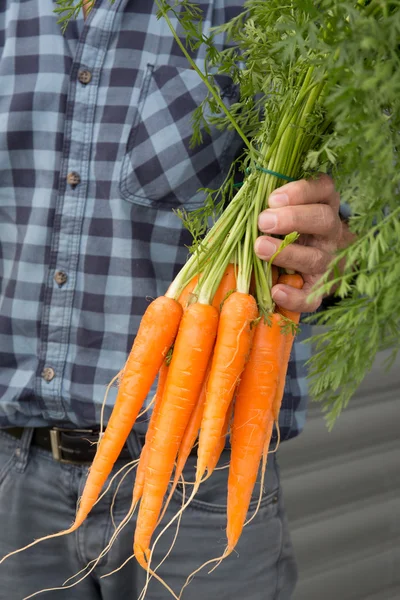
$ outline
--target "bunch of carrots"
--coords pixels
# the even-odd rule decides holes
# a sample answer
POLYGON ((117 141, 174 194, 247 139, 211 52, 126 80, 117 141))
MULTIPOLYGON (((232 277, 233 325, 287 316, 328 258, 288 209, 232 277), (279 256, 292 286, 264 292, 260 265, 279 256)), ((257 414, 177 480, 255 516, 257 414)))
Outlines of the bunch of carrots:
MULTIPOLYGON (((138 467, 133 491, 132 506, 140 503, 134 540, 134 556, 146 570, 149 565, 152 536, 182 474, 187 459, 198 439, 196 480, 190 499, 195 495, 203 479, 211 475, 225 446, 225 438, 230 428, 231 440, 231 453, 227 503, 227 555, 234 549, 241 535, 261 461, 265 468, 273 427, 277 423, 294 334, 290 324, 297 324, 300 315, 274 308, 268 314, 260 314, 255 297, 249 291, 250 279, 231 261, 224 269, 215 294, 207 299, 201 284, 201 276, 195 274, 180 292, 180 285, 173 285, 167 293, 153 301, 146 311, 121 377, 115 406, 90 470, 74 524, 68 531, 72 532, 83 523, 97 500, 127 438, 157 375, 158 383, 153 409, 138 467), (165 498, 172 477, 173 485, 166 503, 165 498)), ((303 281, 298 274, 280 274, 273 270, 274 281, 301 288, 303 281)))
MULTIPOLYGON (((301 288, 304 280, 297 274, 279 273, 272 263, 266 264, 256 257, 253 248, 258 231, 255 224, 265 193, 279 185, 278 178, 255 171, 245 182, 171 285, 166 294, 151 301, 143 317, 131 351, 120 376, 116 402, 90 469, 74 522, 70 528, 54 535, 65 535, 79 528, 97 501, 157 377, 158 384, 144 446, 139 460, 129 515, 139 506, 134 541, 134 555, 141 566, 154 576, 159 577, 150 569, 152 536, 165 511, 182 474, 187 458, 198 442, 196 477, 186 507, 197 492, 203 480, 211 475, 226 444, 226 435, 230 432, 230 465, 227 495, 227 546, 222 559, 233 551, 241 536, 261 461, 264 472, 274 424, 278 422, 289 358, 299 316, 274 306, 270 293, 271 286, 277 282, 301 288), (172 478, 173 484, 168 497, 167 492, 172 478)), ((282 242, 281 248, 297 238, 295 233, 282 242)))

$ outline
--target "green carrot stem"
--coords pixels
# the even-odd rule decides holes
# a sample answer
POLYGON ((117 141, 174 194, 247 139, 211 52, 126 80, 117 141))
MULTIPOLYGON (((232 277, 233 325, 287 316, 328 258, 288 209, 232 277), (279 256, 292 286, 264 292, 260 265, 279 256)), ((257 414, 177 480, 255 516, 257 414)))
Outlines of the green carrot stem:
POLYGON ((246 228, 244 239, 238 253, 238 267, 237 286, 237 290, 243 293, 249 293, 250 284, 253 264, 253 256, 254 252, 253 247, 252 224, 252 218, 248 218, 246 228))
POLYGON ((286 113, 284 115, 280 122, 273 142, 270 146, 265 156, 264 160, 267 162, 271 157, 273 153, 280 141, 282 136, 289 126, 290 127, 296 115, 301 109, 304 101, 312 90, 317 84, 316 82, 310 83, 313 71, 313 66, 308 69, 307 75, 304 81, 296 100, 295 101, 292 108, 286 113))
MULTIPOLYGON (((309 115, 313 113, 315 106, 323 91, 325 85, 324 81, 311 91, 302 111, 298 127, 300 130, 305 129, 309 115)), ((290 163, 289 172, 293 172, 293 169, 297 167, 298 162, 302 155, 301 150, 301 145, 304 143, 304 139, 310 135, 304 132, 303 134, 299 135, 295 141, 293 151, 289 155, 290 163)))
POLYGON ((185 287, 194 276, 202 271, 206 264, 210 263, 213 256, 218 253, 230 231, 232 226, 238 218, 238 215, 242 209, 242 197, 245 196, 248 186, 248 182, 244 182, 246 183, 241 187, 214 226, 209 230, 204 239, 190 258, 180 271, 170 286, 166 294, 169 297, 177 299, 185 287))
POLYGON ((195 292, 198 296, 198 302, 205 304, 210 304, 214 296, 228 264, 230 261, 236 248, 240 242, 245 231, 247 221, 246 220, 247 206, 244 204, 230 230, 225 242, 219 249, 219 253, 209 265, 205 274, 202 283, 195 287, 195 292))
MULTIPOLYGON (((273 303, 270 291, 271 286, 267 278, 265 273, 263 261, 256 256, 253 251, 253 266, 255 278, 256 290, 256 295, 259 307, 261 313, 267 313, 271 311, 273 307, 273 303)), ((275 177, 262 172, 259 178, 257 189, 254 201, 254 209, 251 226, 252 236, 252 246, 253 246, 259 234, 258 223, 258 217, 265 203, 265 200, 273 189, 275 177)))

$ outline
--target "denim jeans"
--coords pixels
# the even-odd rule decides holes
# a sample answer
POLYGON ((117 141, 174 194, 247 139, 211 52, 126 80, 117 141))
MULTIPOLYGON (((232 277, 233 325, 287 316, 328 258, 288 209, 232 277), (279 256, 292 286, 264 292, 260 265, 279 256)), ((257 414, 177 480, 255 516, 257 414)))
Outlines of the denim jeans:
MULTIPOLYGON (((26 429, 21 440, 15 439, 5 432, 0 430, 0 557, 40 537, 69 527, 73 521, 77 502, 82 492, 87 474, 87 467, 59 463, 46 451, 30 445, 32 430, 26 429)), ((183 592, 182 600, 207 600, 215 597, 221 600, 289 600, 292 596, 296 581, 297 573, 279 482, 279 473, 275 455, 270 455, 264 488, 265 492, 258 514, 244 530, 236 552, 227 558, 209 575, 210 566, 201 570, 183 592)), ((0 566, 0 600, 19 600, 41 589, 61 586, 65 580, 79 571, 99 555, 130 506, 134 476, 134 469, 124 479, 116 495, 111 519, 111 505, 120 477, 115 479, 109 491, 93 509, 85 523, 73 534, 44 541, 21 553, 13 556, 0 566)), ((225 546, 227 469, 220 469, 202 485, 196 498, 184 512, 173 550, 157 572, 178 595, 188 575, 203 563, 222 554, 225 546)), ((89 576, 73 588, 47 592, 42 598, 76 600, 137 600, 147 576, 134 559, 113 575, 102 577, 119 567, 132 553, 135 514, 120 534, 109 552, 101 560, 89 576)), ((154 568, 168 552, 176 531, 176 520, 157 543, 151 564, 154 568)), ((147 600, 165 600, 172 596, 160 583, 151 579, 146 596, 147 600)), ((165 516, 163 526, 179 509, 182 502, 182 487, 176 491, 165 516)), ((190 456, 184 478, 193 480, 195 457, 190 456)), ((134 434, 130 450, 136 459, 140 451, 138 438, 134 434)), ((258 486, 248 515, 253 514, 258 494, 258 486)), ((220 461, 221 467, 229 461, 225 450, 220 461)), ((113 474, 128 462, 118 461, 114 468, 113 474)))

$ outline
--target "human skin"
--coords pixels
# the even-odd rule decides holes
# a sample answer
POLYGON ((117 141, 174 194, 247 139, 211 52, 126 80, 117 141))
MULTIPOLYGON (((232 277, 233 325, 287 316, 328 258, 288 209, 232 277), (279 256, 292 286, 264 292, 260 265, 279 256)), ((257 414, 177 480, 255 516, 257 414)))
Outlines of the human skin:
POLYGON ((303 290, 297 290, 286 285, 275 285, 272 289, 273 300, 283 308, 298 312, 313 312, 319 307, 323 296, 307 300, 312 288, 326 271, 336 251, 348 246, 354 238, 347 225, 339 218, 340 197, 335 188, 333 180, 328 175, 321 175, 318 179, 297 181, 286 184, 271 194, 268 203, 270 207, 259 215, 259 230, 265 234, 256 239, 255 252, 262 259, 268 261, 281 245, 281 241, 267 234, 284 235, 296 231, 300 234, 298 241, 284 249, 274 260, 275 265, 300 272, 304 280, 303 290))

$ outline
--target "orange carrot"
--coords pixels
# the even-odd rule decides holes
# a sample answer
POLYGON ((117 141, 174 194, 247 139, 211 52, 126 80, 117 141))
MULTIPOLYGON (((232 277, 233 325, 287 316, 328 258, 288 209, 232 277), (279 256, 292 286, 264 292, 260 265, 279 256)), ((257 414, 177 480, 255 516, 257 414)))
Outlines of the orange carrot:
POLYGON ((218 312, 213 306, 197 303, 192 305, 184 312, 175 343, 160 410, 150 449, 143 493, 135 531, 134 552, 139 563, 146 569, 150 553, 150 541, 157 522, 179 448, 192 411, 199 396, 214 344, 218 326, 218 312))
POLYGON ((212 304, 220 313, 223 302, 226 300, 227 294, 236 290, 236 272, 237 266, 233 263, 229 263, 222 278, 216 293, 213 299, 212 304))
MULTIPOLYGON (((279 413, 284 393, 287 371, 291 352, 295 336, 290 332, 284 335, 285 339, 284 351, 282 357, 282 361, 280 377, 276 394, 273 405, 273 417, 275 422, 278 421, 279 413)), ((291 286, 297 289, 301 289, 303 286, 303 280, 300 274, 284 274, 279 277, 278 283, 291 286)), ((278 307, 279 313, 291 320, 296 324, 298 324, 300 319, 300 313, 298 313, 278 307)))
MULTIPOLYGON (((154 432, 157 417, 161 404, 165 383, 169 368, 165 360, 159 372, 159 376, 154 406, 150 421, 146 435, 145 444, 142 450, 138 466, 136 475, 132 502, 135 503, 140 500, 143 490, 145 473, 148 459, 148 452, 154 432)), ((178 300, 185 311, 189 306, 188 302, 194 289, 198 282, 199 276, 195 275, 182 292, 178 300)))
POLYGON ((143 490, 146 466, 148 459, 148 451, 154 432, 156 419, 160 409, 164 389, 169 367, 165 359, 159 371, 159 376, 154 406, 147 431, 145 440, 145 444, 142 450, 139 463, 137 469, 133 493, 133 497, 132 502, 135 503, 140 500, 143 490))
POLYGON ((161 366, 175 338, 182 317, 182 307, 177 301, 162 295, 151 303, 144 314, 131 351, 124 369, 114 408, 104 434, 100 441, 97 451, 90 469, 74 523, 70 530, 72 531, 79 527, 86 518, 100 494, 102 488, 127 439, 142 405, 161 366))
MULTIPOLYGON (((183 471, 184 466, 198 435, 203 414, 206 391, 206 386, 208 381, 211 364, 210 362, 203 384, 199 399, 192 414, 184 435, 179 452, 175 472, 173 490, 183 471)), ((229 263, 215 295, 212 304, 220 313, 222 303, 229 292, 236 290, 236 273, 234 263, 229 263)))
POLYGON ((187 426, 179 449, 174 478, 174 484, 178 482, 189 455, 192 450, 198 435, 203 414, 206 395, 206 388, 209 376, 210 364, 209 365, 204 380, 199 398, 193 411, 187 426))
POLYGON ((212 473, 217 465, 226 444, 226 438, 228 434, 232 416, 234 404, 234 400, 232 400, 225 417, 225 419, 220 438, 218 442, 213 451, 207 466, 207 473, 210 474, 212 473))
POLYGON ((191 280, 186 286, 182 292, 180 296, 178 301, 182 306, 185 311, 188 307, 190 301, 193 296, 193 291, 198 283, 199 277, 198 275, 195 275, 191 280))
POLYGON ((272 429, 271 409, 278 384, 280 365, 280 357, 282 353, 284 341, 284 336, 281 332, 281 317, 276 313, 271 315, 271 324, 261 319, 256 328, 249 359, 246 365, 239 385, 235 403, 235 409, 231 434, 231 454, 228 485, 228 515, 227 530, 228 546, 227 551, 231 552, 236 545, 241 534, 248 510, 264 447, 267 428, 270 420, 272 429))
MULTIPOLYGON (((278 283, 287 285, 292 287, 296 289, 302 289, 304 283, 303 279, 301 275, 296 273, 291 274, 283 274, 279 276, 278 283)), ((289 318, 298 323, 299 322, 300 314, 295 312, 286 310, 279 307, 279 312, 288 318, 289 318)))
POLYGON ((256 301, 251 295, 240 292, 233 292, 224 303, 221 312, 217 336, 206 394, 206 400, 199 438, 196 484, 200 483, 211 457, 212 453, 220 438, 227 410, 231 401, 239 378, 243 370, 250 348, 252 336, 252 324, 258 314, 256 301))
POLYGON ((265 465, 268 454, 273 431, 273 427, 274 423, 272 416, 272 412, 270 410, 270 418, 268 418, 268 421, 264 439, 263 452, 263 459, 265 456, 265 465))
POLYGON ((272 282, 272 286, 276 285, 278 282, 279 276, 279 272, 278 268, 274 265, 272 265, 271 274, 272 282))
POLYGON ((199 398, 193 410, 181 442, 179 449, 175 468, 174 477, 168 497, 165 503, 159 520, 161 521, 169 505, 180 479, 189 456, 193 448, 198 435, 203 414, 206 394, 206 387, 210 370, 211 362, 209 362, 199 398))

